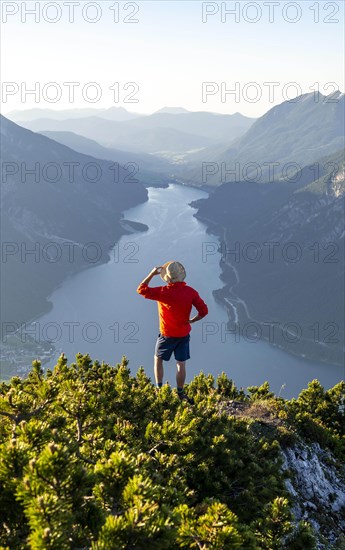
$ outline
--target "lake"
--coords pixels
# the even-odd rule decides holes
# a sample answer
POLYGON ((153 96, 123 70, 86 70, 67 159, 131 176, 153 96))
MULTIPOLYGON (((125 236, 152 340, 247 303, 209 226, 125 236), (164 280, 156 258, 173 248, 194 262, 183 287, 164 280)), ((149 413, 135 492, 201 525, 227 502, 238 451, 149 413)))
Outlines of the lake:
MULTIPOLYGON (((36 320, 41 338, 52 340, 60 355, 63 350, 70 363, 74 361, 76 353, 90 354, 91 358, 114 365, 125 355, 134 374, 141 365, 152 379, 154 346, 159 331, 157 305, 154 301, 145 299, 136 292, 137 287, 154 266, 162 264, 170 260, 178 260, 184 264, 187 274, 186 282, 197 290, 209 307, 209 315, 191 327, 191 358, 187 363, 187 382, 198 372, 212 373, 215 377, 223 371, 240 387, 261 384, 268 379, 272 390, 286 398, 298 395, 299 391, 307 386, 307 382, 317 377, 325 388, 331 387, 344 377, 343 368, 297 357, 271 345, 262 339, 252 341, 226 331, 227 315, 225 309, 214 301, 212 291, 223 286, 220 277, 220 253, 214 253, 219 242, 216 237, 206 233, 206 226, 192 215, 196 211, 187 204, 191 201, 208 196, 205 191, 172 183, 168 188, 149 188, 149 201, 124 212, 125 219, 141 222, 149 226, 149 231, 123 236, 110 253, 111 258, 108 263, 87 269, 65 281, 49 298, 53 306, 51 311, 36 320)), ((175 385, 175 364, 173 358, 165 364, 165 380, 175 385)), ((151 282, 151 287, 165 284, 157 275, 151 282)), ((52 368, 56 361, 56 357, 44 366, 52 368)))

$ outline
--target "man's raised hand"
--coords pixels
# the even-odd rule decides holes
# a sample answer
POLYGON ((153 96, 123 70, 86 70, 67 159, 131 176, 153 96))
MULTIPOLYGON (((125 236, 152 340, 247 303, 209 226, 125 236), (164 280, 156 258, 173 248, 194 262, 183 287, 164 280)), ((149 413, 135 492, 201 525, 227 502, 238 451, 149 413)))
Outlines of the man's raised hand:
POLYGON ((162 266, 158 266, 154 267, 151 271, 150 275, 154 275, 153 276, 160 274, 161 270, 162 270, 162 266))

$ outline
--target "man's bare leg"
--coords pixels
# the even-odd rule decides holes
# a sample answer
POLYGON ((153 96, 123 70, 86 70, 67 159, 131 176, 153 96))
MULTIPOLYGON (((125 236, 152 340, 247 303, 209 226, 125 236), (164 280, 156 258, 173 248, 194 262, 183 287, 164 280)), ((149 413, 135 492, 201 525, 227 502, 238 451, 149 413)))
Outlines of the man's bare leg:
POLYGON ((177 361, 176 366, 177 364, 177 371, 176 376, 177 388, 178 396, 181 400, 185 400, 190 404, 194 405, 194 401, 193 398, 189 397, 185 394, 183 390, 186 376, 186 370, 185 366, 186 362, 184 361, 177 361))
POLYGON ((176 378, 177 388, 181 388, 183 389, 185 381, 186 375, 186 371, 185 366, 186 362, 184 361, 177 361, 176 363, 177 369, 176 378))
POLYGON ((162 358, 155 355, 154 356, 154 372, 156 384, 157 386, 162 384, 163 380, 164 372, 163 364, 163 360, 162 358))

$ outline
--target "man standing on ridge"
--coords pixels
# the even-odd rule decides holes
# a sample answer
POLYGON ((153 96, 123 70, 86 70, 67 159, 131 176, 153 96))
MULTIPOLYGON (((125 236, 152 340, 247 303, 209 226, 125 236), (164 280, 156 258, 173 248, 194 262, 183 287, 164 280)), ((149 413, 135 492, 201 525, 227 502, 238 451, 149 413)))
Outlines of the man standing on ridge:
POLYGON ((184 393, 184 386, 186 375, 185 363, 190 357, 189 343, 190 339, 191 324, 205 317, 208 313, 208 308, 195 289, 187 285, 184 281, 186 274, 185 269, 181 263, 176 261, 170 261, 161 266, 153 268, 149 275, 138 285, 137 292, 146 298, 157 301, 159 317, 160 332, 155 346, 154 365, 154 371, 157 388, 162 388, 164 371, 163 360, 169 361, 173 351, 176 360, 177 370, 176 376, 177 390, 179 398, 193 404, 193 400, 184 393), (155 287, 148 286, 152 278, 158 274, 168 285, 155 287), (189 318, 193 305, 199 313, 192 318, 189 318))

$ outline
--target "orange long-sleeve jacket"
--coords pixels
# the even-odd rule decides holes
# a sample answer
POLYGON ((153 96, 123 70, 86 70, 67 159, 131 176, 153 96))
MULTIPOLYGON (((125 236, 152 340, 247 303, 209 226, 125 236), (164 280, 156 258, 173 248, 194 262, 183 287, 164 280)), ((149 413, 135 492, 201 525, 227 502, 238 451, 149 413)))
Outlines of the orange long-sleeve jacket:
POLYGON ((157 301, 159 318, 160 333, 167 337, 179 337, 186 336, 191 330, 191 326, 189 322, 190 314, 193 305, 197 310, 199 315, 204 318, 208 313, 208 308, 195 289, 189 286, 184 282, 168 283, 166 286, 150 287, 146 284, 141 283, 137 288, 137 292, 146 298, 157 301))

